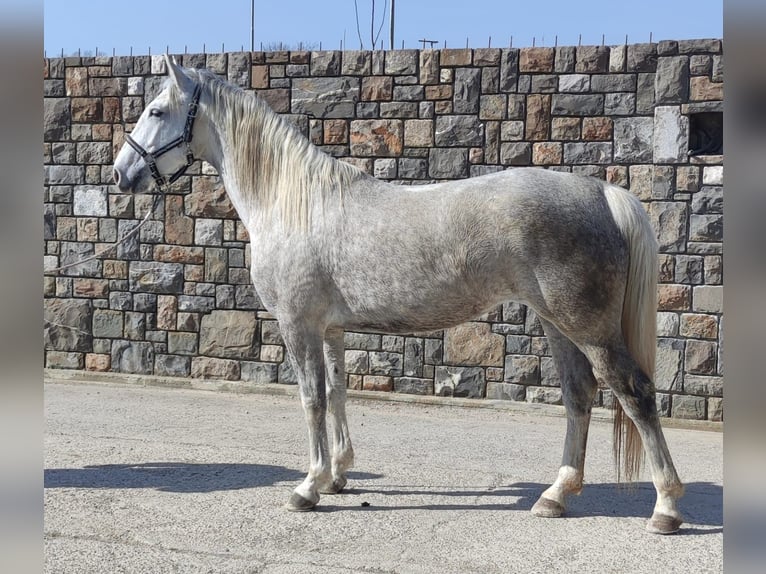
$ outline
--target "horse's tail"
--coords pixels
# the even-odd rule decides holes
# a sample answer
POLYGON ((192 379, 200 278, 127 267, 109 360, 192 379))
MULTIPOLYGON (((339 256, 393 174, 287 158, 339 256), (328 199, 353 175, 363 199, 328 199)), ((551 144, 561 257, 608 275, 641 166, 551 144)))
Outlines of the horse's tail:
MULTIPOLYGON (((628 243, 629 249, 629 266, 622 315, 622 332, 628 350, 653 386, 655 373, 656 343, 657 284, 658 267, 657 262, 658 244, 650 221, 640 201, 629 192, 617 186, 606 184, 605 195, 615 222, 628 243)), ((630 481, 638 477, 643 461, 643 451, 641 439, 633 422, 625 413, 615 396, 614 405, 613 449, 618 472, 618 482, 620 477, 620 458, 625 478, 630 481)), ((634 379, 633 384, 640 383, 634 379)))

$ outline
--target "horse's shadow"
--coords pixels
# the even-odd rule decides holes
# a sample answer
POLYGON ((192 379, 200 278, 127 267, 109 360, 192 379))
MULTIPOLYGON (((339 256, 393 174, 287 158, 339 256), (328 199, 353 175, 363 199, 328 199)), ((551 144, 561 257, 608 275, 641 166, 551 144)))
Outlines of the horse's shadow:
MULTIPOLYGON (((128 489, 149 488, 167 492, 200 493, 253 488, 300 482, 306 476, 303 471, 274 465, 252 464, 149 462, 151 463, 95 465, 80 468, 44 469, 44 488, 128 489)), ((427 486, 365 488, 354 485, 358 481, 381 479, 384 475, 362 472, 349 472, 350 485, 341 496, 355 497, 365 503, 365 496, 399 497, 392 504, 348 505, 333 504, 335 497, 325 496, 316 510, 325 512, 365 511, 374 512, 415 509, 440 511, 445 510, 512 510, 529 511, 542 492, 547 488, 547 484, 519 482, 491 489, 479 487, 473 488, 437 489, 427 486), (466 502, 441 502, 444 497, 474 499, 466 502), (405 497, 418 497, 417 503, 399 504, 405 497), (510 502, 502 501, 501 497, 512 498, 510 502)), ((569 518, 580 518, 602 516, 627 517, 648 517, 655 502, 655 492, 652 483, 642 482, 624 488, 608 483, 586 485, 580 496, 570 497, 567 512, 569 518)), ((704 482, 686 483, 686 493, 678 505, 688 524, 706 528, 683 527, 682 534, 710 534, 723 531, 723 490, 720 485, 704 482)))
MULTIPOLYGON (((364 494, 389 496, 448 497, 474 497, 474 501, 465 503, 428 503, 407 505, 321 506, 320 511, 384 511, 414 509, 441 510, 516 510, 529 511, 548 485, 544 484, 520 482, 492 489, 480 488, 471 490, 463 489, 436 491, 428 487, 400 489, 375 489, 351 488, 344 492, 364 498, 364 494), (501 497, 513 497, 511 502, 497 501, 501 497)), ((656 497, 654 486, 646 481, 623 487, 610 483, 586 484, 580 496, 573 496, 568 499, 567 518, 581 518, 603 516, 626 517, 648 517, 651 513, 656 497)), ((721 485, 704 482, 686 483, 686 492, 678 505, 687 523, 706 528, 685 527, 680 531, 684 534, 710 534, 723 532, 723 490, 721 485)))
MULTIPOLYGON (((305 472, 280 466, 257 464, 150 462, 149 463, 92 465, 81 468, 44 469, 44 488, 129 489, 149 488, 167 492, 192 493, 201 493, 271 486, 280 483, 300 482, 305 476, 305 472)), ((367 480, 381 478, 382 475, 360 472, 349 472, 350 480, 367 480)))

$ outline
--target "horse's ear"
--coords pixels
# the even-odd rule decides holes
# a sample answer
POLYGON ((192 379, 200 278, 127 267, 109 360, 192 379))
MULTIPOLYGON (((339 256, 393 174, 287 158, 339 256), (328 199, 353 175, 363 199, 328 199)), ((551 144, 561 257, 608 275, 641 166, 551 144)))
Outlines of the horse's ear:
POLYGON ((176 62, 174 57, 172 58, 165 52, 164 57, 168 73, 173 79, 177 87, 183 91, 184 91, 191 85, 191 79, 185 74, 180 66, 176 62))

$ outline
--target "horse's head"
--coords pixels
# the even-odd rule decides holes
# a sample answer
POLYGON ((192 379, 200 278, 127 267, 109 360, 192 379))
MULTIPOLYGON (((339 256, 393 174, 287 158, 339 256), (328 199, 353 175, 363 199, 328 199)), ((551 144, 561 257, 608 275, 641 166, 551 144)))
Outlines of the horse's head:
POLYGON ((181 176, 193 160, 190 145, 201 87, 165 54, 165 59, 170 79, 162 91, 144 110, 130 135, 126 135, 126 141, 114 162, 113 173, 114 182, 122 192, 145 191, 153 178, 159 189, 181 176))

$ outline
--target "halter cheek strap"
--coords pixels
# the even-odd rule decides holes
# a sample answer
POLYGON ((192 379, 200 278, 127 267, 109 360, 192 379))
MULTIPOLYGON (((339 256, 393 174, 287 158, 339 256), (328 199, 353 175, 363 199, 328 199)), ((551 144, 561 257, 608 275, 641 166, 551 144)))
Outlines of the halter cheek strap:
POLYGON ((183 134, 165 145, 151 152, 145 149, 128 134, 126 134, 126 141, 140 156, 146 163, 154 180, 161 192, 165 185, 171 184, 183 175, 186 170, 195 161, 190 145, 193 135, 193 128, 198 109, 201 92, 201 85, 197 83, 190 102, 183 134), (164 154, 181 145, 186 145, 186 164, 169 176, 163 176, 159 171, 155 161, 164 154))

